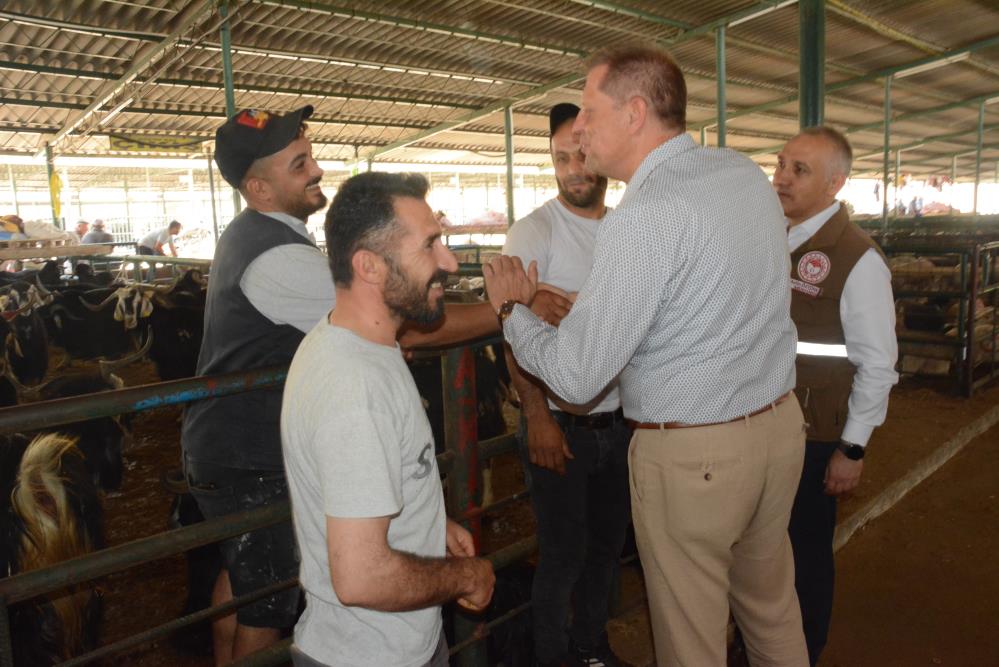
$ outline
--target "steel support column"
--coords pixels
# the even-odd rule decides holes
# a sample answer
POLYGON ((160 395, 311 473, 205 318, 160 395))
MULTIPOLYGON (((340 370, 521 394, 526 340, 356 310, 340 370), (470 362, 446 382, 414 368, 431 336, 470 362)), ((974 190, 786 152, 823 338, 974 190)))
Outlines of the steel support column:
POLYGON ((887 230, 889 172, 891 121, 891 88, 893 76, 889 75, 885 78, 884 99, 884 112, 883 167, 882 190, 883 201, 882 224, 883 228, 887 230))
POLYGON ((950 200, 949 207, 949 214, 953 214, 954 210, 954 196, 956 187, 957 173, 957 156, 956 154, 952 156, 950 177, 951 176, 950 200))
POLYGON ((214 181, 213 156, 211 152, 207 150, 206 154, 208 175, 208 181, 211 203, 213 226, 213 234, 215 243, 217 244, 219 237, 218 217, 217 213, 216 200, 214 181))
MULTIPOLYGON (((461 521, 471 533, 478 553, 481 546, 481 517, 474 512, 482 503, 482 480, 477 443, 477 409, 474 353, 470 347, 448 349, 441 357, 442 384, 444 393, 445 444, 447 452, 454 455, 454 464, 447 479, 448 491, 447 497, 448 515, 454 517, 471 517, 461 521)), ((454 617, 455 641, 459 643, 477 634, 481 623, 459 612, 454 617)), ((459 654, 458 664, 462 667, 479 667, 487 664, 485 646, 480 642, 459 654)))
POLYGON ((895 187, 895 196, 893 199, 893 217, 898 218, 898 204, 900 200, 900 196, 899 196, 901 184, 900 177, 900 167, 902 150, 896 148, 895 155, 894 177, 895 187))
POLYGON ((707 134, 707 126, 702 126, 700 130, 700 142, 701 146, 706 146, 707 134))
POLYGON ((984 100, 979 106, 979 114, 977 132, 976 156, 975 177, 975 185, 973 197, 973 214, 977 216, 978 212, 979 190, 981 178, 982 146, 983 148, 985 109, 986 104, 984 100))
POLYGON ((504 108, 504 130, 506 161, 506 203, 508 227, 513 225, 515 221, 513 159, 514 155, 513 136, 513 110, 511 105, 504 108))
POLYGON ((11 192, 12 202, 15 215, 20 216, 19 205, 17 194, 16 182, 13 173, 12 166, 8 164, 7 166, 9 185, 11 192))
POLYGON ((799 5, 799 121, 801 128, 822 125, 824 117, 824 93, 825 45, 824 0, 800 0, 799 5))
MULTIPOLYGON (((231 118, 236 112, 236 108, 234 91, 233 70, 231 50, 231 33, 228 18, 228 2, 221 2, 219 8, 220 17, 223 19, 220 30, 221 50, 222 57, 224 90, 226 105, 226 115, 231 118)), ((241 209, 241 202, 240 195, 237 189, 233 187, 232 194, 234 211, 233 216, 237 215, 241 209)))
POLYGON ((717 120, 717 147, 724 147, 726 143, 726 117, 727 113, 726 102, 726 30, 725 26, 721 26, 716 29, 716 62, 717 96, 716 106, 717 120))

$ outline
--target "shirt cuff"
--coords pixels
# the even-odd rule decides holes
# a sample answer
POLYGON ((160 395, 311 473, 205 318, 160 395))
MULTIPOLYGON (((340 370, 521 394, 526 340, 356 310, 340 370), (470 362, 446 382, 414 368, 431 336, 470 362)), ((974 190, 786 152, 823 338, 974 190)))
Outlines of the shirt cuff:
POLYGON ((866 446, 873 432, 874 427, 863 424, 848 417, 847 422, 841 435, 841 439, 845 441, 863 446, 866 446))

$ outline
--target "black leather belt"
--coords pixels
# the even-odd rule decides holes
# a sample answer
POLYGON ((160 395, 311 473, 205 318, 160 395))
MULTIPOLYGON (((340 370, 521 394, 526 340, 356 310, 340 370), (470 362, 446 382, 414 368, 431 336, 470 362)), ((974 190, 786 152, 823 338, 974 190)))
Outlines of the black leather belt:
POLYGON ((616 411, 593 413, 585 415, 577 415, 561 411, 553 411, 553 414, 560 423, 568 427, 583 428, 594 430, 606 429, 612 426, 616 423, 624 421, 623 410, 619 407, 616 411))

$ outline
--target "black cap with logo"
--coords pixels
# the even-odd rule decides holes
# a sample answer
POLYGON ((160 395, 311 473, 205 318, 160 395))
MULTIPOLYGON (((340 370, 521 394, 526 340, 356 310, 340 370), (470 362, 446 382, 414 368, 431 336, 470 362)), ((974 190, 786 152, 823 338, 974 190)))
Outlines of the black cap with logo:
POLYGON ((254 161, 281 151, 298 137, 301 124, 312 115, 314 109, 311 104, 282 116, 258 109, 245 109, 232 116, 216 131, 215 144, 215 160, 224 179, 235 188, 239 187, 243 178, 254 161))
POLYGON ((549 113, 550 136, 554 135, 557 130, 562 124, 571 119, 575 119, 581 109, 576 105, 572 103, 559 103, 552 107, 549 113))

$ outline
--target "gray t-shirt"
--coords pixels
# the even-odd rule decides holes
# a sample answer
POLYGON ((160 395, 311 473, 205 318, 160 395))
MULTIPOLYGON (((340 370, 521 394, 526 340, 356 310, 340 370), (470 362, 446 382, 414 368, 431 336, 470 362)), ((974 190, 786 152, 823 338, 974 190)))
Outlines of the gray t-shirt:
POLYGON ((158 243, 159 244, 166 245, 171 242, 171 238, 172 236, 169 231, 169 227, 158 230, 155 230, 149 233, 140 241, 139 245, 147 247, 155 250, 158 243))
POLYGON ((295 644, 312 658, 334 666, 420 666, 429 660, 436 648, 442 624, 439 606, 413 611, 391 613, 341 605, 332 586, 327 549, 326 517, 357 518, 392 516, 387 539, 392 549, 426 557, 445 557, 446 519, 432 432, 414 382, 398 348, 372 343, 341 327, 331 326, 324 318, 304 338, 291 365, 285 387, 281 423, 283 453, 292 502, 294 525, 301 555, 300 582, 306 593, 307 608, 295 628, 295 644))
MULTIPOLYGON (((508 233, 502 254, 519 257, 526 269, 532 261, 537 261, 539 280, 570 293, 579 292, 590 273, 600 220, 582 217, 568 210, 557 198, 553 198, 514 224, 508 233)), ((621 406, 616 378, 596 398, 580 407, 548 400, 551 408, 582 414, 613 411, 621 406)))

